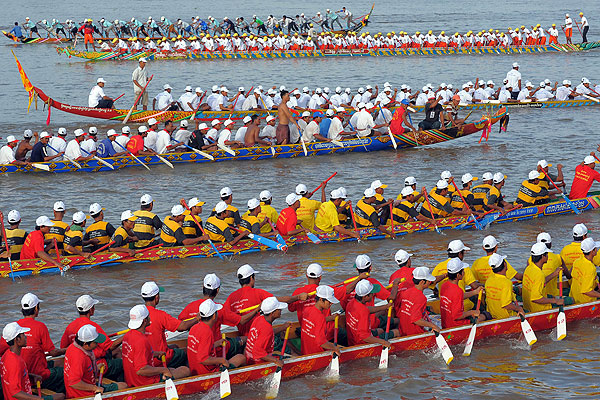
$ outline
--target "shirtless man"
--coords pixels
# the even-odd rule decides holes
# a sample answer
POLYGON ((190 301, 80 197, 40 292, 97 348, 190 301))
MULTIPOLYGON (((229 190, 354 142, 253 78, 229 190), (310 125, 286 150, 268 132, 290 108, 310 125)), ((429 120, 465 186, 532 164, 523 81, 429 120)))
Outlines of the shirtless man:
POLYGON ((297 123, 289 109, 287 103, 289 100, 289 91, 283 90, 280 95, 281 95, 281 102, 278 107, 278 112, 279 124, 276 129, 276 134, 277 144, 280 145, 288 144, 290 140, 290 133, 289 124, 293 123, 297 125, 300 132, 301 132, 300 128, 297 123))
POLYGON ((25 138, 18 144, 15 154, 15 159, 19 161, 27 161, 27 153, 33 149, 31 142, 32 139, 35 135, 35 143, 39 142, 38 133, 36 132, 32 133, 30 129, 25 130, 23 137, 25 138))
MULTIPOLYGON (((270 142, 259 138, 260 129, 259 125, 260 121, 259 117, 255 114, 251 116, 252 120, 246 132, 244 140, 245 147, 253 147, 257 145, 270 146, 270 142)), ((289 128, 288 133, 289 135, 289 128)), ((283 98, 282 101, 283 104, 283 98)))

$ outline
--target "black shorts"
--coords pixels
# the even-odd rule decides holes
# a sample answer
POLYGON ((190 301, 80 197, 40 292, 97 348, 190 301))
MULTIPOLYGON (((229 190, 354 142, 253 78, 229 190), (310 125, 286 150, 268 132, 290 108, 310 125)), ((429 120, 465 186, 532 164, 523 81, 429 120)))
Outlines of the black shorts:
POLYGON ((38 28, 35 26, 31 28, 31 32, 33 32, 37 33, 38 32, 38 28))

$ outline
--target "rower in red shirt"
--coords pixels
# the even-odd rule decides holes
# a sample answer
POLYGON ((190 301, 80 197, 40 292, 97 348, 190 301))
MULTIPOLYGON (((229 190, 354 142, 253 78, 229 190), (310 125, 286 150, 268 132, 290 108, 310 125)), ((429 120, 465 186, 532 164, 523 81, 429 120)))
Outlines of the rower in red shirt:
POLYGON ((404 336, 416 334, 421 334, 425 332, 424 327, 428 327, 435 331, 439 332, 441 328, 429 321, 426 309, 427 303, 427 299, 423 292, 423 290, 429 287, 436 279, 430 272, 427 267, 416 267, 413 272, 413 277, 414 287, 404 290, 401 294, 401 300, 400 311, 398 315, 400 322, 400 330, 404 336))
POLYGON ((63 265, 49 255, 44 249, 44 236, 50 232, 50 227, 55 225, 47 216, 40 216, 36 221, 36 230, 28 234, 23 245, 20 256, 21 260, 35 259, 39 258, 48 263, 57 266, 59 269, 63 269, 63 265))
POLYGON ((166 331, 188 331, 199 319, 198 317, 185 321, 181 321, 165 312, 156 308, 160 301, 160 292, 164 292, 163 288, 158 286, 154 281, 145 282, 141 289, 141 295, 149 312, 152 323, 146 330, 146 334, 153 350, 166 353, 167 367, 176 368, 187 364, 187 355, 185 349, 168 347, 166 340, 166 331))
POLYGON ((596 161, 594 152, 592 152, 590 156, 586 156, 583 162, 576 167, 576 173, 571 187, 571 191, 569 197, 571 199, 578 199, 587 197, 589 191, 594 181, 600 182, 600 173, 595 170, 596 161))
POLYGON ((327 334, 327 328, 326 315, 330 313, 330 305, 339 303, 331 286, 321 285, 316 288, 316 296, 314 304, 305 308, 301 322, 301 345, 302 355, 307 354, 318 353, 326 350, 330 350, 340 356, 341 352, 338 346, 329 341, 327 334))
POLYGON ((130 310, 128 328, 130 329, 124 336, 122 346, 123 365, 125 380, 130 387, 141 386, 157 383, 161 380, 161 375, 175 379, 186 377, 190 375, 189 367, 183 366, 173 369, 162 366, 153 366, 156 360, 163 355, 165 355, 165 351, 154 351, 146 334, 146 329, 151 323, 149 311, 145 305, 136 305, 130 310))
POLYGON ((480 322, 486 320, 485 314, 480 314, 479 310, 464 310, 464 299, 477 295, 484 289, 481 285, 474 290, 466 292, 457 284, 464 276, 464 268, 469 266, 458 258, 451 258, 447 264, 448 274, 448 280, 443 283, 440 289, 440 309, 442 329, 450 328, 468 324, 473 320, 480 322))
POLYGON ((4 353, 5 351, 9 349, 9 347, 4 338, 0 338, 0 358, 4 353))
POLYGON ((80 328, 88 324, 94 326, 98 333, 105 337, 105 341, 95 346, 93 351, 96 360, 102 362, 105 366, 104 376, 109 379, 114 380, 122 374, 122 360, 116 357, 120 353, 118 349, 122 341, 122 336, 113 342, 99 324, 96 323, 90 319, 95 313, 95 305, 100 302, 88 295, 82 295, 77 299, 76 304, 77 310, 80 316, 68 325, 61 339, 61 348, 66 348, 74 342, 80 328))
POLYGON ((269 297, 262 301, 260 308, 261 312, 253 321, 248 334, 248 339, 245 350, 248 365, 266 362, 270 362, 275 363, 278 367, 283 367, 284 361, 273 355, 275 348, 274 340, 276 335, 286 330, 292 324, 289 322, 275 328, 272 327, 273 322, 281 316, 281 310, 286 308, 287 304, 279 301, 276 297, 269 297))
MULTIPOLYGON (((364 274, 370 275, 366 278, 371 284, 379 286, 380 290, 376 292, 374 296, 365 304, 369 307, 375 306, 375 298, 382 300, 393 301, 397 298, 399 280, 394 280, 392 286, 392 290, 390 291, 380 282, 376 279, 372 277, 372 265, 370 257, 364 254, 359 254, 355 260, 355 266, 357 269, 359 275, 364 274)), ((370 323, 373 330, 379 327, 386 327, 387 317, 386 308, 376 313, 371 313, 370 318, 370 323)), ((397 318, 392 318, 389 328, 393 329, 398 326, 398 322, 397 318)), ((342 302, 342 307, 344 308, 352 298, 352 294, 343 299, 342 302)))
POLYGON ((133 135, 127 143, 126 147, 128 151, 137 156, 140 155, 150 155, 155 153, 151 151, 145 150, 144 143, 144 139, 148 134, 148 126, 143 125, 138 128, 138 135, 133 135))
MULTIPOLYGON (((236 326, 240 324, 245 324, 252 320, 258 311, 258 308, 242 315, 236 313, 227 308, 224 308, 217 313, 217 322, 212 325, 213 343, 220 343, 215 350, 219 355, 221 350, 222 344, 221 325, 236 326)), ((216 274, 208 274, 204 277, 203 284, 203 298, 192 302, 185 307, 179 315, 178 319, 182 321, 197 316, 200 305, 209 299, 214 301, 220 290, 220 280, 216 274)), ((226 342, 227 350, 226 358, 231 358, 237 354, 242 354, 245 343, 247 338, 244 336, 228 337, 226 342)))
POLYGON ((279 215, 276 226, 279 233, 284 236, 291 236, 308 230, 301 226, 299 221, 298 221, 296 212, 300 205, 300 196, 294 193, 290 193, 286 198, 286 203, 288 207, 282 210, 279 215))
MULTIPOLYGON (((374 297, 382 288, 378 285, 374 285, 369 281, 364 279, 357 283, 355 290, 355 296, 348 304, 346 308, 346 327, 348 339, 348 346, 367 343, 377 343, 387 347, 391 347, 391 343, 383 338, 385 334, 385 330, 380 328, 372 330, 370 314, 378 312, 386 312, 389 307, 393 307, 390 302, 381 306, 373 306, 369 307, 368 304, 374 301, 374 297)), ((399 336, 399 331, 396 329, 390 329, 388 338, 393 338, 399 336)))
POLYGON ((390 283, 397 279, 399 280, 398 291, 400 292, 414 286, 413 279, 413 272, 415 268, 411 267, 412 263, 411 258, 413 254, 409 253, 401 249, 396 252, 394 259, 397 264, 399 269, 394 272, 390 277, 389 282, 390 283))
MULTIPOLYGON (((273 297, 271 293, 261 289, 255 288, 255 275, 260 271, 255 271, 250 265, 246 264, 238 268, 237 275, 241 288, 230 294, 225 303, 224 307, 235 313, 239 313, 244 309, 261 304, 266 298, 273 297)), ((277 296, 277 299, 285 303, 292 303, 299 300, 306 300, 308 297, 306 293, 302 293, 294 296, 277 296)), ((237 324, 239 335, 248 336, 252 321, 256 318, 252 318, 249 322, 237 324)))
MULTIPOLYGON (((5 326, 2 333, 2 339, 9 347, 4 353, 0 361, 0 374, 2 377, 2 384, 3 398, 6 400, 40 400, 40 397, 32 395, 32 391, 30 379, 26 364, 24 360, 21 356, 21 351, 27 344, 27 338, 25 334, 31 330, 25 327, 20 326, 17 322, 12 322, 5 326)), ((63 393, 55 393, 57 394, 44 396, 43 400, 60 400, 64 399, 63 393)))
POLYGON ((215 342, 213 337, 214 325, 218 324, 218 315, 223 306, 219 304, 214 303, 212 299, 207 299, 200 304, 198 312, 200 317, 200 322, 191 328, 188 337, 188 349, 187 347, 189 365, 192 375, 200 375, 219 371, 219 366, 223 366, 227 368, 234 368, 245 365, 246 359, 243 354, 238 354, 229 359, 222 357, 217 357, 217 353, 215 349, 215 342))
POLYGON ((94 325, 88 324, 82 326, 77 332, 73 342, 68 347, 65 356, 65 361, 64 374, 66 394, 67 398, 91 397, 98 393, 104 393, 126 388, 128 386, 123 382, 115 382, 104 384, 98 381, 100 378, 100 371, 93 351, 101 344, 105 343, 107 338, 104 334, 99 334, 94 325))
POLYGON ((41 376, 42 382, 42 388, 46 388, 55 392, 64 392, 63 373, 63 360, 46 361, 46 355, 57 357, 65 354, 66 349, 56 349, 50 337, 48 329, 44 323, 36 320, 39 314, 41 300, 35 294, 27 293, 21 298, 21 310, 24 317, 18 321, 19 326, 31 329, 26 333, 27 339, 27 346, 22 349, 21 355, 27 365, 27 369, 30 373, 41 376))

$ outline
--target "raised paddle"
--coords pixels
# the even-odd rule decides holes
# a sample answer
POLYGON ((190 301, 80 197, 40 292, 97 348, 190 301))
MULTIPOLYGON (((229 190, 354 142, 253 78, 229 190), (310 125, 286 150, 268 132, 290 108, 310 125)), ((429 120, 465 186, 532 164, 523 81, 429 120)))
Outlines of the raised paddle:
MULTIPOLYGON (((165 386, 166 400, 178 400, 179 396, 175 385, 171 378, 167 378, 165 381, 165 386)), ((161 359, 164 367, 168 368, 166 361, 166 356, 162 355, 161 359)))
MULTIPOLYGON (((385 346, 382 347, 382 348, 379 366, 380 369, 387 369, 388 367, 389 353, 389 348, 385 346)), ((392 308, 391 305, 388 309, 387 315, 387 319, 385 335, 386 342, 389 338, 389 333, 391 317, 392 308)))
MULTIPOLYGON (((100 371, 98 379, 98 385, 97 383, 98 388, 100 388, 102 383, 103 374, 104 374, 105 365, 103 363, 100 367, 100 371)), ((102 394, 99 392, 97 392, 94 397, 94 400, 102 400, 102 394)))
POLYGON ((82 148, 80 149, 85 152, 88 156, 92 156, 93 159, 102 164, 108 167, 113 170, 114 170, 114 168, 111 164, 92 154, 86 150, 82 148))
MULTIPOLYGON (((339 359, 338 354, 334 352, 332 355, 332 359, 330 365, 331 376, 338 377, 339 375, 339 359)), ((338 343, 339 319, 339 315, 335 315, 334 326, 334 344, 336 347, 338 343)))
MULTIPOLYGON (((53 238, 54 247, 57 255, 57 260, 60 265, 62 265, 60 254, 57 243, 56 238, 53 238)), ((63 275, 64 277, 64 269, 63 267, 59 267, 59 269, 62 277, 63 275)))
POLYGON ((146 89, 148 85, 151 81, 153 79, 153 75, 151 75, 146 84, 142 90, 138 95, 134 103, 124 119, 122 123, 126 124, 129 119, 130 118, 132 113, 146 89))
POLYGON ((132 157, 140 164, 146 168, 148 170, 150 170, 148 166, 144 163, 130 151, 115 140, 114 143, 115 143, 122 149, 127 152, 132 157))
POLYGON ((431 206, 429 198, 429 195, 426 189, 424 188, 423 187, 424 196, 430 208, 430 214, 434 224, 435 230, 438 234, 443 234, 439 228, 437 224, 436 218, 435 218, 432 206, 431 206))
POLYGON ((119 96, 113 100, 113 104, 115 102, 125 95, 125 93, 123 93, 123 94, 119 96))
MULTIPOLYGON (((65 158, 79 169, 83 168, 81 166, 81 165, 71 158, 65 154, 63 154, 64 158, 65 158)), ((47 144, 47 146, 58 154, 59 152, 58 150, 53 147, 49 144, 47 144)))
POLYGON ((472 217, 477 230, 482 230, 483 228, 473 213, 459 189, 453 178, 452 179, 451 181, 456 191, 459 194, 462 201, 470 215, 472 217))
MULTIPOLYGON (((203 235, 207 235, 205 231, 192 213, 184 198, 180 198, 180 204, 186 208, 189 211, 192 218, 196 224, 203 234, 203 235)), ((212 248, 216 253, 221 260, 225 260, 223 256, 218 250, 212 241, 209 236, 208 241, 212 248)))
POLYGON ((206 92, 205 91, 202 95, 196 108, 192 114, 192 116, 188 119, 190 120, 194 120, 197 113, 199 109, 206 94, 206 92))
POLYGON ((523 315, 520 315, 522 331, 525 338, 529 346, 532 346, 537 340, 537 338, 534 332, 529 323, 525 318, 523 315))
MULTIPOLYGON (((250 239, 260 244, 268 247, 275 250, 280 250, 284 252, 287 251, 287 246, 280 243, 264 237, 250 232, 247 236, 250 239)), ((233 227, 231 228, 238 232, 243 232, 243 230, 233 227)))
MULTIPOLYGON (((463 356, 469 356, 471 353, 475 338, 477 325, 477 319, 474 319, 472 327, 469 334, 463 354, 463 356)), ((483 291, 479 291, 478 298, 476 310, 479 310, 481 302, 483 291)))
POLYGON ((550 176, 546 173, 544 173, 544 174, 552 184, 556 190, 558 190, 565 201, 574 212, 576 214, 581 214, 581 212, 577 207, 566 195, 563 191, 559 189, 550 176))
MULTIPOLYGON (((69 269, 70 269, 84 260, 85 260, 85 257, 80 257, 79 259, 71 263, 64 268, 69 269)), ((102 247, 96 250, 90 254, 90 256, 95 254, 109 247, 116 242, 112 241, 102 247)))
MULTIPOLYGON (((559 313, 557 317, 557 340, 559 341, 564 339, 567 335, 566 328, 566 317, 564 311, 564 305, 559 305, 559 313)), ((559 270, 558 282, 559 288, 559 294, 560 298, 563 298, 562 294, 563 284, 563 272, 561 266, 561 270, 559 270)))
POLYGON ((315 189, 311 192, 309 193, 308 197, 311 197, 315 193, 324 185, 330 181, 333 177, 337 175, 337 171, 330 176, 330 177, 325 180, 315 189))
MULTIPOLYGON (((231 389, 229 372, 227 367, 221 366, 220 385, 220 398, 225 398, 231 394, 231 389)), ((226 337, 224 332, 222 335, 223 342, 222 343, 223 358, 226 359, 226 337)))
POLYGON ((180 144, 198 154, 208 159, 213 160, 214 160, 214 157, 211 155, 200 150, 194 148, 180 141, 176 140, 172 138, 171 141, 180 144))
POLYGON ((448 345, 446 341, 441 333, 437 331, 434 331, 436 343, 447 365, 450 364, 454 357, 451 350, 448 345))
MULTIPOLYGON (((2 231, 2 236, 4 240, 7 253, 10 253, 10 250, 7 237, 5 228, 4 223, 3 213, 0 211, 0 223, 2 231)), ((13 282, 15 281, 13 268, 12 266, 12 262, 10 254, 8 254, 8 259, 9 265, 11 272, 11 277, 13 282)))
MULTIPOLYGON (((389 126, 387 128, 389 136, 392 142, 394 149, 397 149, 397 143, 393 135, 389 126)), ((385 114, 382 109, 381 104, 379 104, 379 108, 383 118, 386 124, 388 124, 387 118, 386 118, 385 114)), ((387 368, 387 364, 386 367, 384 368, 387 368)))
MULTIPOLYGON (((271 385, 267 393, 266 398, 269 399, 273 399, 277 398, 279 390, 281 380, 282 372, 282 367, 278 366, 272 380, 271 385)), ((290 330, 289 325, 286 330, 282 349, 280 355, 280 360, 282 360, 284 356, 290 330)))

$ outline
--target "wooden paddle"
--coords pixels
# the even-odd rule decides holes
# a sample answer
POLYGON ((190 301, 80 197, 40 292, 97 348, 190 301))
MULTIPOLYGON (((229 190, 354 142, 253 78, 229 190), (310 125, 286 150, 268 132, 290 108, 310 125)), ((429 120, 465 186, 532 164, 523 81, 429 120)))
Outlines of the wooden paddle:
MULTIPOLYGON (((231 388, 229 372, 227 367, 222 367, 220 378, 220 398, 225 398, 231 394, 231 388)), ((222 333, 222 340, 223 338, 222 346, 223 358, 226 359, 226 337, 225 333, 222 333)))
MULTIPOLYGON (((171 378, 167 378, 165 381, 165 386, 166 400, 178 400, 179 396, 175 385, 171 378)), ((162 355, 161 359, 164 367, 167 368, 166 357, 165 355, 162 355)))
POLYGON ((394 227, 395 221, 394 222, 393 207, 393 200, 390 204, 390 213, 391 227, 391 231, 394 236, 396 236, 394 227))
MULTIPOLYGON (((469 334, 463 354, 463 356, 469 356, 471 353, 473 345, 475 339, 477 324, 477 319, 475 319, 469 334)), ((483 291, 484 290, 480 291, 478 295, 478 299, 477 303, 476 310, 479 310, 481 302, 483 291)))
POLYGON ((446 341, 441 333, 437 331, 434 331, 436 343, 447 365, 450 364, 454 357, 446 341))
MULTIPOLYGON (((98 388, 100 388, 102 383, 103 374, 104 374, 105 365, 103 363, 100 367, 100 373, 98 379, 98 385, 97 383, 98 388)), ((99 392, 97 392, 94 397, 94 400, 102 400, 102 394, 99 392)))
MULTIPOLYGON (((283 245, 280 243, 256 234, 248 233, 247 237, 252 240, 261 245, 266 246, 274 250, 279 250, 284 252, 287 251, 287 246, 283 245)), ((238 232, 243 232, 243 230, 233 227, 229 227, 238 232)))
MULTIPOLYGON (((266 398, 269 399, 273 399, 277 398, 281 381, 282 372, 282 368, 278 366, 272 380, 271 385, 267 393, 266 398)), ((291 326, 286 329, 282 350, 280 354, 280 360, 282 360, 284 356, 291 326)))
MULTIPOLYGON (((172 163, 171 163, 156 152, 155 151, 153 155, 155 156, 162 162, 171 168, 174 169, 174 167, 172 163)), ((146 147, 145 148, 147 150, 151 150, 146 147)))
POLYGON ((529 323, 525 318, 524 316, 520 315, 522 331, 527 342, 531 347, 537 340, 537 338, 529 323))
MULTIPOLYGON (((382 347, 382 348, 379 366, 380 369, 387 369, 388 367, 389 353, 389 348, 385 346, 382 347)), ((389 338, 389 333, 391 317, 392 308, 391 305, 388 309, 385 336, 385 337, 386 342, 389 338)), ((390 300, 390 304, 392 303, 390 300)))
POLYGON ((36 380, 36 386, 38 394, 38 397, 42 398, 43 397, 42 395, 41 386, 41 382, 38 378, 38 380, 36 380))
MULTIPOLYGON (((566 326, 566 317, 564 311, 564 305, 559 305, 559 313, 557 317, 557 340, 560 341, 564 339, 567 335, 566 326)), ((562 293, 563 287, 563 272, 561 267, 558 278, 559 291, 559 295, 562 300, 564 294, 562 293)))
POLYGON ((438 234, 443 234, 439 228, 437 224, 436 218, 435 218, 432 206, 431 206, 429 198, 429 195, 426 189, 427 188, 423 188, 424 196, 430 208, 430 214, 434 224, 435 230, 438 234))
POLYGON ((558 190, 565 201, 574 212, 574 213, 578 215, 582 213, 581 212, 577 207, 566 195, 563 191, 558 188, 549 175, 549 174, 541 172, 545 175, 555 188, 557 190, 558 190))
POLYGON ((8 256, 8 260, 11 273, 11 277, 13 282, 15 281, 13 268, 12 266, 12 262, 10 254, 10 248, 9 246, 5 228, 4 221, 3 213, 0 211, 0 223, 2 231, 2 236, 4 240, 6 250, 9 255, 8 256))
MULTIPOLYGON (((65 154, 63 154, 64 158, 65 158, 79 169, 83 168, 81 166, 81 165, 71 158, 65 154)), ((60 152, 49 144, 47 144, 47 148, 48 147, 58 154, 60 152)))
POLYGON ((146 168, 148 170, 150 170, 148 166, 144 163, 130 151, 126 148, 121 145, 120 143, 115 140, 114 143, 115 143, 122 149, 127 152, 132 157, 140 164, 146 168))
POLYGON ((477 230, 482 230, 483 228, 473 213, 462 194, 454 180, 453 178, 451 181, 456 191, 459 195, 468 212, 469 212, 471 217, 472 217, 477 230))
POLYGON ((148 81, 142 90, 138 95, 134 103, 124 119, 122 123, 126 124, 129 119, 130 118, 133 111, 137 105, 142 96, 151 80, 153 79, 153 75, 151 75, 151 76, 148 80, 148 81))
MULTIPOLYGON (((189 211, 192 218, 196 224, 203 234, 203 235, 207 235, 205 231, 192 213, 186 202, 184 198, 180 198, 180 204, 182 205, 189 211)), ((212 248, 214 250, 221 260, 225 260, 223 256, 218 250, 212 241, 209 236, 208 241, 212 248)))
MULTIPOLYGON (((91 256, 109 247, 116 242, 112 241, 102 247, 96 250, 89 255, 91 256)), ((64 268, 69 269, 70 269, 84 260, 85 260, 85 257, 82 257, 77 260, 71 263, 67 266, 64 268)))
POLYGON ((86 150, 82 148, 80 149, 88 155, 88 156, 92 156, 93 159, 102 164, 108 167, 113 170, 114 170, 114 168, 111 164, 92 154, 86 150))
POLYGON ((361 236, 360 232, 357 227, 357 225, 355 219, 354 213, 351 203, 349 208, 351 216, 355 232, 359 235, 357 236, 359 236, 357 240, 360 244, 361 241, 361 236))
POLYGON ((212 161, 214 158, 213 156, 207 153, 200 150, 194 148, 180 141, 176 140, 172 138, 172 141, 182 145, 187 148, 196 153, 212 161))
POLYGON ((44 164, 36 163, 32 163, 31 165, 35 168, 49 172, 50 170, 49 166, 44 164))
POLYGON ((321 187, 327 183, 334 177, 337 175, 337 171, 330 176, 330 177, 325 180, 315 189, 311 192, 309 193, 308 197, 310 197, 320 189, 321 189, 321 187))

